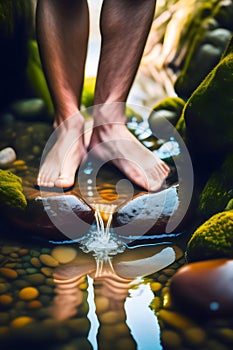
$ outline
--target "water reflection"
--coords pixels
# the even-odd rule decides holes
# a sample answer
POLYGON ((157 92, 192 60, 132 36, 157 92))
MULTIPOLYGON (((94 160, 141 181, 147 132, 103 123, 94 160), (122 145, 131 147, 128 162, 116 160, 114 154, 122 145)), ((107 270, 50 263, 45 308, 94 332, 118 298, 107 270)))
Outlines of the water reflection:
MULTIPOLYGON (((93 256, 80 251, 75 261, 71 264, 61 265, 54 271, 55 293, 51 313, 54 319, 60 322, 76 317, 84 318, 90 321, 85 333, 93 349, 125 349, 151 350, 162 349, 160 342, 160 331, 156 315, 150 307, 154 297, 150 284, 150 280, 147 276, 169 265, 183 254, 176 246, 172 248, 165 245, 149 246, 127 249, 123 253, 112 258, 112 268, 108 263, 100 274, 96 274, 96 262, 93 256)), ((81 330, 77 329, 77 333, 81 330)))

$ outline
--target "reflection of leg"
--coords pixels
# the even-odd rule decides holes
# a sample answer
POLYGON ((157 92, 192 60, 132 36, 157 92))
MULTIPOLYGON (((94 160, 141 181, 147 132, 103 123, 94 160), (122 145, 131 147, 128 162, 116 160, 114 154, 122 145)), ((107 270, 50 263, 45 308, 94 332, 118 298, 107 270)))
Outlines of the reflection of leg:
POLYGON ((124 305, 132 280, 123 279, 116 275, 112 274, 105 274, 105 276, 94 278, 96 314, 100 324, 97 337, 98 342, 101 346, 101 349, 136 349, 136 344, 130 333, 130 331, 126 323, 126 317, 124 305))
POLYGON ((101 16, 101 23, 102 45, 96 85, 94 117, 94 124, 95 128, 91 139, 90 148, 96 148, 95 153, 104 160, 113 160, 114 164, 130 178, 133 182, 147 189, 154 190, 158 189, 168 174, 168 167, 158 158, 137 141, 135 137, 130 133, 125 125, 126 120, 124 108, 124 104, 119 102, 125 102, 139 65, 154 13, 155 4, 155 0, 142 1, 122 0, 117 1, 111 0, 104 0, 101 16))
POLYGON ((42 61, 55 109, 55 121, 54 126, 62 125, 57 130, 57 140, 54 146, 48 155, 40 170, 38 178, 38 185, 52 187, 54 186, 67 187, 73 184, 74 180, 75 172, 85 153, 85 149, 83 143, 83 131, 84 121, 79 111, 80 97, 82 89, 85 62, 87 46, 89 21, 87 4, 85 0, 74 1, 60 0, 39 0, 37 10, 37 33, 41 56, 42 61))

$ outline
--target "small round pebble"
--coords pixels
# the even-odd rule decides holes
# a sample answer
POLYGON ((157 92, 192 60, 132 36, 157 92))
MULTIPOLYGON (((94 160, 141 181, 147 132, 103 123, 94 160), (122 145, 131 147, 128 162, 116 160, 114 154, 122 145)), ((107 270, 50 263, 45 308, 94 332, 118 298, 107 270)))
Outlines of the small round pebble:
POLYGON ((28 308, 32 310, 41 308, 42 307, 42 303, 38 300, 31 300, 33 301, 29 301, 27 305, 28 308))
POLYGON ((0 294, 2 294, 8 291, 10 287, 8 283, 0 283, 0 294))
POLYGON ((26 316, 18 316, 20 317, 16 317, 11 323, 11 326, 15 328, 20 328, 25 326, 33 322, 34 320, 33 318, 26 316))
POLYGON ((1 275, 7 278, 8 279, 16 279, 18 276, 17 272, 14 270, 10 268, 7 268, 4 267, 0 268, 0 275, 1 275))
POLYGON ((12 147, 8 147, 0 151, 0 168, 1 166, 3 167, 7 166, 9 164, 13 163, 16 159, 16 155, 15 151, 12 147))
POLYGON ((54 257, 59 263, 64 264, 68 263, 75 259, 77 255, 77 250, 73 248, 69 247, 59 246, 53 249, 51 253, 52 257, 54 257))
POLYGON ((157 292, 162 289, 162 284, 158 282, 153 282, 149 285, 151 286, 151 290, 154 292, 157 292))
POLYGON ((23 300, 32 300, 37 298, 39 294, 39 292, 36 288, 32 287, 26 287, 22 289, 19 292, 19 298, 23 300))
POLYGON ((40 285, 44 283, 45 281, 45 276, 43 274, 38 273, 34 274, 28 275, 24 277, 27 281, 33 285, 40 285))
POLYGON ((45 265, 49 267, 55 267, 59 265, 57 264, 59 264, 57 260, 52 257, 51 255, 47 254, 41 254, 40 257, 40 261, 45 265))
POLYGON ((13 298, 9 295, 3 294, 4 295, 0 295, 0 306, 6 307, 10 306, 13 302, 13 298))
POLYGON ((39 268, 41 267, 41 263, 39 259, 37 257, 33 257, 33 259, 32 257, 30 261, 31 263, 34 267, 39 268))

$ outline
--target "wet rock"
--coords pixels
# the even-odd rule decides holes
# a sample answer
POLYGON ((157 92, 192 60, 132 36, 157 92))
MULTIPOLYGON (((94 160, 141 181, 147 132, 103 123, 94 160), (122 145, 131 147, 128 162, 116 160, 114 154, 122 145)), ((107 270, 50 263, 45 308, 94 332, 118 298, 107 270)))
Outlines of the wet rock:
POLYGON ((11 322, 11 326, 15 328, 20 328, 25 326, 35 321, 34 320, 34 319, 30 317, 26 316, 19 316, 21 317, 17 317, 11 322))
POLYGON ((33 287, 28 287, 21 289, 19 292, 19 298, 23 300, 31 300, 35 299, 39 296, 39 292, 38 289, 37 289, 33 287))
POLYGON ((25 99, 17 101, 11 104, 10 109, 13 114, 17 117, 21 119, 29 120, 33 120, 37 118, 42 116, 42 115, 45 111, 45 104, 43 100, 38 98, 34 98, 32 99, 25 99))
POLYGON ((172 277, 170 287, 173 303, 186 312, 203 316, 222 317, 232 316, 233 294, 232 282, 233 278, 233 260, 229 259, 220 259, 216 260, 210 260, 203 262, 196 262, 183 267, 172 277))
POLYGON ((16 279, 18 276, 17 272, 14 270, 10 268, 7 268, 3 267, 1 268, 0 269, 0 275, 10 280, 12 279, 16 279))
POLYGON ((8 308, 13 303, 13 299, 12 296, 5 294, 1 295, 0 296, 0 306, 4 308, 8 308))
POLYGON ((0 167, 5 167, 10 164, 14 162, 16 159, 16 154, 15 150, 11 147, 7 147, 0 151, 0 167))
POLYGON ((49 267, 54 267, 58 266, 59 262, 58 264, 58 261, 48 254, 41 254, 40 257, 40 261, 45 265, 49 267))

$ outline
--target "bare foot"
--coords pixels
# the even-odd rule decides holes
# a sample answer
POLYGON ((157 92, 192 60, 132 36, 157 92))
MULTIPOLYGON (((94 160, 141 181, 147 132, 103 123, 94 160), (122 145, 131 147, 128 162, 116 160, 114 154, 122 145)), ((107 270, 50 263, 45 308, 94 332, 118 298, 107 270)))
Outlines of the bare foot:
POLYGON ((94 128, 89 148, 93 153, 97 157, 104 161, 111 161, 116 166, 135 184, 149 191, 156 191, 160 189, 170 170, 168 166, 154 154, 143 146, 131 133, 123 123, 112 123, 110 124, 105 124, 94 128))
MULTIPOLYGON (((55 133, 56 140, 53 146, 47 155, 39 171, 37 182, 38 186, 43 187, 57 187, 66 188, 71 186, 74 184, 75 174, 77 169, 86 153, 86 151, 83 138, 84 120, 80 113, 77 114, 67 119, 56 128, 55 133)), ((51 139, 49 141, 50 144, 51 139)))

